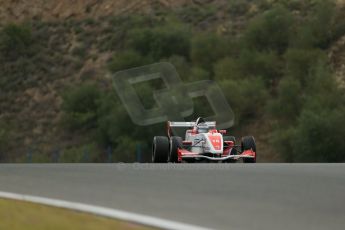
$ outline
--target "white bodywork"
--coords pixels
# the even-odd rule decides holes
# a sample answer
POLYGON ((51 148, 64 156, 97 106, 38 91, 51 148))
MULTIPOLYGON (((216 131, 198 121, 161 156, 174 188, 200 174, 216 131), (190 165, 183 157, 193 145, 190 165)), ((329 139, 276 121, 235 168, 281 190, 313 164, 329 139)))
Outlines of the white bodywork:
POLYGON ((194 134, 190 132, 186 132, 185 140, 193 143, 192 144, 191 150, 192 152, 202 154, 200 153, 205 153, 222 154, 223 152, 223 138, 221 134, 219 133, 204 133, 194 134), (214 144, 219 147, 216 149, 214 145, 214 144), (217 143, 212 144, 212 141, 217 143))

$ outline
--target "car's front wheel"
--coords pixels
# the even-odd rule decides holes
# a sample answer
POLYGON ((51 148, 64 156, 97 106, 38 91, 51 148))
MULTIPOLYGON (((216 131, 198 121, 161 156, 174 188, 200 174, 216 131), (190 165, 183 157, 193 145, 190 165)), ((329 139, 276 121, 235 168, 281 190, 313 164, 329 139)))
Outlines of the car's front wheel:
MULTIPOLYGON (((241 143, 241 152, 252 149, 253 153, 254 151, 256 156, 256 145, 255 140, 253 136, 245 136, 247 137, 243 137, 241 143)), ((245 163, 256 163, 256 157, 254 158, 244 158, 243 161, 245 163)))
POLYGON ((155 136, 153 140, 152 151, 152 162, 155 163, 166 163, 168 162, 169 146, 169 141, 168 137, 162 136, 155 136))

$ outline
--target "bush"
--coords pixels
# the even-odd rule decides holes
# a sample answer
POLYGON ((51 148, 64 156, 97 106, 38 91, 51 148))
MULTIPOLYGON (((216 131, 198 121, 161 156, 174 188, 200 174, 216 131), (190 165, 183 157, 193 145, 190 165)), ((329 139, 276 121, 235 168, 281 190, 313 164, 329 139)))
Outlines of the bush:
POLYGON ((162 59, 163 62, 167 62, 172 64, 176 69, 177 72, 183 81, 189 78, 190 74, 190 64, 185 57, 180 56, 176 55, 174 55, 166 59, 162 59))
POLYGON ((188 57, 190 48, 190 34, 187 28, 181 25, 173 26, 169 25, 159 27, 151 28, 135 29, 129 32, 128 39, 127 47, 138 51, 141 55, 146 56, 151 56, 156 62, 162 58, 166 58, 174 55, 178 55, 188 57))
POLYGON ((182 7, 177 12, 178 17, 182 19, 185 22, 189 23, 196 24, 215 14, 217 10, 218 9, 211 5, 203 5, 202 7, 191 4, 187 4, 186 6, 182 7))
POLYGON ((133 132, 134 126, 127 113, 127 112, 122 104, 116 96, 114 91, 110 93, 105 95, 104 95, 102 99, 99 104, 97 112, 97 140, 101 145, 105 146, 109 145, 116 146, 118 138, 119 137, 128 133, 133 132))
POLYGON ((239 123, 244 120, 252 118, 258 116, 262 112, 267 100, 268 94, 265 88, 263 80, 259 77, 255 77, 257 78, 238 80, 233 80, 221 81, 219 82, 228 101, 235 113, 236 118, 236 122, 239 123))
POLYGON ((295 137, 296 130, 294 126, 286 126, 286 125, 282 127, 282 124, 278 122, 274 125, 274 129, 270 136, 271 137, 270 141, 272 145, 276 150, 282 157, 283 160, 287 162, 295 162, 293 141, 295 137))
POLYGON ((271 86, 275 81, 281 77, 283 63, 279 57, 276 53, 271 51, 269 52, 262 52, 245 51, 241 55, 238 61, 240 66, 242 66, 242 70, 244 70, 245 75, 250 76, 261 76, 263 79, 266 85, 271 86))
POLYGON ((114 161, 129 162, 133 162, 135 159, 136 145, 141 142, 142 151, 145 156, 142 157, 147 159, 147 154, 150 155, 150 150, 147 146, 151 146, 152 137, 155 135, 164 134, 164 126, 163 124, 147 126, 140 126, 133 124, 126 110, 122 104, 113 93, 110 93, 102 99, 98 112, 97 131, 97 141, 103 146, 112 146, 114 150, 114 161))
POLYGON ((289 40, 291 36, 291 28, 293 21, 292 15, 288 10, 281 6, 277 6, 272 9, 253 19, 246 30, 244 35, 245 45, 246 47, 258 50, 259 51, 268 51, 272 50, 279 53, 283 53, 289 45, 289 40))
POLYGON ((214 65, 215 79, 220 81, 230 79, 239 79, 243 78, 246 75, 245 70, 246 72, 245 66, 243 66, 239 63, 238 59, 227 57, 219 61, 214 65))
POLYGON ((63 163, 77 163, 96 162, 100 162, 100 158, 101 158, 99 149, 97 149, 97 146, 93 143, 90 144, 68 148, 63 151, 60 157, 60 162, 63 163))
POLYGON ((74 55, 80 57, 82 59, 84 59, 87 55, 87 47, 85 45, 82 45, 74 47, 72 51, 72 55, 74 55))
POLYGON ((228 10, 231 15, 235 17, 242 16, 240 15, 245 15, 249 10, 250 9, 250 5, 249 1, 245 0, 233 0, 235 1, 230 1, 229 6, 229 10, 228 10))
POLYGON ((332 33, 332 28, 334 23, 335 9, 335 2, 331 0, 318 0, 316 5, 313 8, 310 16, 311 20, 309 25, 307 24, 311 29, 312 35, 314 39, 313 43, 318 47, 323 48, 327 48, 330 44, 331 43, 333 34, 332 33))
POLYGON ((142 56, 141 54, 135 51, 131 50, 126 50, 128 51, 123 51, 118 53, 114 55, 108 66, 108 67, 111 72, 116 72, 121 70, 125 70, 130 68, 139 67, 145 65, 150 64, 153 62, 151 58, 142 56))
POLYGON ((295 47, 300 48, 319 48, 324 49, 329 48, 330 45, 341 36, 343 35, 344 29, 343 25, 344 25, 343 12, 337 12, 335 1, 331 0, 317 0, 310 4, 310 9, 305 13, 306 15, 302 23, 296 26, 295 36, 292 37, 292 43, 295 47))
POLYGON ((300 82, 290 77, 285 77, 287 78, 282 79, 278 87, 278 94, 276 98, 272 100, 270 104, 268 105, 270 113, 277 118, 281 119, 280 122, 282 125, 287 123, 291 125, 296 119, 299 115, 304 101, 303 92, 301 87, 300 82))
POLYGON ((31 30, 30 28, 26 26, 13 24, 8 24, 10 25, 5 26, 0 33, 0 51, 3 57, 7 59, 11 59, 12 60, 17 58, 20 56, 25 56, 31 53, 31 47, 33 43, 32 35, 31 30))
POLYGON ((28 81, 32 82, 36 80, 33 78, 36 68, 35 63, 30 59, 22 57, 20 57, 15 60, 8 62, 0 62, 0 74, 1 78, 0 82, 1 90, 6 91, 14 90, 14 91, 22 89, 21 87, 23 83, 23 82, 28 81))
POLYGON ((211 73, 213 65, 217 60, 221 59, 227 55, 230 49, 230 45, 231 45, 230 41, 227 41, 223 38, 212 33, 206 34, 198 34, 193 37, 191 44, 191 52, 190 56, 193 63, 200 66, 211 73))
POLYGON ((188 81, 193 82, 195 81, 206 80, 210 79, 210 73, 208 71, 201 67, 192 67, 190 70, 190 75, 189 73, 188 81))
POLYGON ((332 76, 328 67, 325 62, 320 61, 309 69, 309 79, 304 86, 293 78, 286 78, 280 83, 278 97, 275 101, 274 116, 278 119, 276 123, 280 125, 275 128, 273 135, 274 143, 278 151, 283 153, 283 155, 287 161, 298 162, 343 162, 345 159, 345 147, 342 136, 344 136, 345 131, 342 127, 342 119, 345 115, 345 110, 343 105, 345 104, 345 98, 343 90, 339 89, 335 80, 332 76))
POLYGON ((286 52, 285 56, 287 69, 286 70, 286 74, 292 77, 296 80, 300 82, 304 88, 309 82, 311 77, 311 70, 314 66, 318 65, 320 61, 324 61, 328 58, 327 57, 321 50, 315 49, 290 49, 286 52))
POLYGON ((68 127, 74 130, 77 129, 88 129, 96 127, 97 117, 98 104, 101 97, 101 93, 99 91, 95 86, 91 85, 84 85, 77 88, 72 88, 67 91, 63 96, 63 100, 62 109, 65 113, 64 117, 64 121, 68 127))
MULTIPOLYGON (((8 139, 8 130, 6 129, 4 124, 0 123, 0 153, 1 153, 6 150, 8 139)), ((1 159, 1 155, 0 157, 1 159)))
POLYGON ((115 149, 114 150, 114 157, 115 161, 120 162, 127 162, 125 163, 131 162, 135 162, 136 158, 136 142, 134 141, 132 136, 127 136, 123 135, 119 137, 117 141, 118 143, 115 149))
POLYGON ((238 58, 226 58, 219 61, 215 66, 215 75, 216 79, 237 79, 246 78, 254 76, 261 76, 266 84, 267 85, 271 85, 275 80, 280 78, 282 73, 282 68, 283 64, 280 58, 273 52, 259 52, 248 50, 244 50, 238 58))
POLYGON ((298 162, 345 162, 345 143, 343 139, 345 135, 345 129, 343 128, 343 120, 345 116, 345 108, 324 109, 321 105, 318 110, 311 110, 307 109, 303 111, 299 119, 298 125, 296 128, 296 132, 292 139, 293 151, 293 161, 298 162))

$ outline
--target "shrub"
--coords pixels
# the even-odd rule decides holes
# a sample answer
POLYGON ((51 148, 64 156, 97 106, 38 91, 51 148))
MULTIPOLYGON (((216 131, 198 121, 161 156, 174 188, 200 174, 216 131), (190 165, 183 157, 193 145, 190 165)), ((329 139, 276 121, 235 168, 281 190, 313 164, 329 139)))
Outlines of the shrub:
POLYGON ((345 133, 345 129, 343 128, 343 119, 345 116, 345 109, 343 108, 325 109, 322 105, 316 110, 311 110, 307 109, 303 111, 299 119, 298 125, 296 129, 296 132, 292 140, 293 148, 293 160, 296 162, 345 162, 345 143, 343 139, 345 133))
POLYGON ((276 53, 271 51, 267 52, 263 52, 245 51, 240 56, 238 60, 239 64, 244 71, 245 75, 250 76, 261 76, 266 84, 267 85, 271 86, 273 82, 281 77, 282 68, 283 64, 279 57, 276 53))
POLYGON ((61 163, 77 163, 96 162, 100 162, 100 157, 101 159, 99 148, 98 150, 96 144, 92 143, 80 146, 68 148, 63 151, 59 159, 61 163))
POLYGON ((291 43, 298 48, 318 48, 325 49, 329 47, 333 42, 343 35, 344 29, 344 19, 343 15, 342 10, 337 11, 335 1, 331 0, 317 0, 310 4, 310 10, 305 12, 305 16, 300 24, 296 25, 295 34, 291 39, 291 43))
POLYGON ((281 122, 280 124, 279 122, 274 125, 274 129, 270 136, 271 137, 270 141, 272 145, 276 150, 282 157, 286 162, 294 162, 294 151, 293 140, 295 137, 296 130, 294 126, 285 126, 281 127, 281 122))
POLYGON ((188 57, 189 53, 190 45, 189 39, 190 35, 188 29, 181 25, 166 25, 161 27, 149 28, 135 29, 129 32, 128 36, 128 40, 127 47, 138 51, 141 55, 146 56, 151 56, 156 61, 162 58, 166 58, 174 55, 178 55, 188 57))
POLYGON ((189 23, 196 24, 215 14, 217 10, 214 6, 210 5, 204 5, 201 7, 190 4, 188 5, 187 5, 178 10, 177 13, 178 17, 182 19, 185 22, 189 23))
POLYGON ((215 68, 215 73, 216 79, 239 79, 245 77, 257 76, 261 76, 266 84, 267 85, 271 85, 274 80, 280 78, 282 73, 282 68, 283 64, 281 60, 276 53, 272 52, 259 52, 251 50, 244 50, 238 58, 227 58, 223 59, 216 63, 215 68))
POLYGON ((267 98, 268 94, 265 88, 262 78, 256 77, 257 78, 238 80, 228 80, 219 82, 227 99, 235 113, 237 123, 240 123, 241 121, 255 117, 261 114, 266 103, 267 98))
POLYGON ((177 72, 181 78, 181 79, 185 80, 189 78, 190 74, 190 64, 185 57, 180 56, 176 55, 174 55, 166 59, 162 59, 163 62, 167 62, 172 64, 176 69, 177 72))
POLYGON ((72 51, 72 55, 74 55, 80 57, 82 59, 84 59, 86 57, 87 53, 87 47, 83 45, 78 46, 74 47, 72 51))
POLYGON ((311 29, 312 35, 314 39, 314 44, 318 47, 323 48, 327 48, 330 44, 331 43, 333 34, 332 33, 332 28, 334 23, 335 9, 335 5, 334 1, 330 0, 318 0, 315 5, 312 9, 311 14, 309 16, 311 19, 309 24, 307 24, 311 29))
POLYGON ((63 98, 62 110, 63 110, 65 114, 64 117, 64 121, 69 128, 73 129, 87 129, 94 128, 96 124, 97 118, 97 113, 98 105, 101 95, 99 91, 95 86, 91 85, 83 85, 77 88, 71 88, 66 92, 64 93, 63 98))
POLYGON ((241 16, 246 14, 250 8, 250 6, 249 1, 245 0, 233 0, 235 1, 230 1, 229 6, 229 10, 228 10, 231 15, 235 17, 241 16))
POLYGON ((255 49, 261 51, 266 51, 271 50, 275 51, 279 53, 284 53, 289 44, 289 39, 291 35, 291 28, 293 21, 292 15, 288 10, 281 6, 277 6, 272 9, 265 12, 252 20, 244 34, 245 46, 249 48, 255 49))
POLYGON ((135 51, 131 50, 127 50, 115 54, 109 64, 108 67, 111 72, 116 72, 118 71, 127 69, 137 67, 144 65, 151 64, 153 60, 149 57, 145 57, 143 56, 139 53, 135 51))
POLYGON ((114 157, 115 161, 120 162, 135 162, 136 158, 136 143, 131 136, 121 135, 123 136, 118 137, 117 142, 118 143, 115 149, 114 150, 114 157))
POLYGON ((190 73, 188 77, 188 81, 195 82, 193 81, 206 80, 210 79, 210 73, 208 71, 201 67, 193 67, 190 69, 190 73))
POLYGON ((303 87, 307 85, 311 79, 310 78, 311 72, 310 72, 313 67, 319 64, 320 61, 323 61, 327 59, 326 55, 320 50, 316 49, 290 49, 286 52, 285 56, 287 69, 286 70, 287 75, 288 75, 294 78, 295 80, 300 81, 303 87))
POLYGON ((344 136, 345 131, 342 127, 342 119, 345 115, 345 110, 343 105, 345 104, 345 98, 343 90, 339 89, 335 80, 332 76, 326 62, 319 61, 309 69, 309 79, 303 87, 297 79, 290 77, 285 79, 280 83, 278 97, 275 101, 274 115, 277 119, 279 126, 275 127, 275 131, 272 136, 276 147, 279 152, 282 152, 287 161, 300 162, 343 162, 345 159, 344 153, 345 147, 342 136, 344 136))
POLYGON ((7 145, 8 136, 8 132, 6 128, 4 127, 5 125, 1 123, 0 124, 0 153, 6 149, 7 145))
POLYGON ((222 59, 216 63, 214 67, 215 77, 216 80, 238 79, 239 79, 245 76, 245 67, 240 65, 237 59, 227 57, 223 59, 222 59))
POLYGON ((230 50, 230 45, 231 45, 230 41, 227 41, 223 38, 213 33, 209 33, 207 34, 198 34, 193 37, 191 44, 191 52, 190 56, 193 63, 200 66, 208 71, 212 71, 213 64, 218 60, 226 56, 228 51, 230 50))
POLYGON ((119 135, 120 136, 130 133, 134 130, 134 126, 129 117, 124 107, 116 96, 114 91, 103 96, 100 101, 99 106, 97 112, 97 140, 101 145, 105 146, 109 145, 116 146, 119 135))
POLYGON ((6 91, 14 90, 15 91, 20 90, 23 83, 23 82, 28 81, 35 81, 35 79, 33 78, 36 68, 34 61, 31 59, 26 58, 22 57, 20 57, 16 59, 16 60, 4 62, 0 62, 0 74, 1 78, 0 82, 1 90, 6 91))
POLYGON ((209 80, 211 76, 209 72, 200 66, 196 65, 192 65, 187 61, 185 57, 177 56, 171 56, 171 57, 167 59, 163 59, 163 61, 171 63, 176 69, 178 74, 184 82, 192 82, 200 80, 209 80))
POLYGON ((23 56, 27 55, 31 52, 30 47, 32 46, 33 42, 31 30, 29 27, 22 25, 10 24, 6 26, 5 26, 0 33, 0 51, 4 58, 9 59, 15 59, 19 57, 19 56, 23 56))
POLYGON ((284 77, 279 84, 278 89, 278 94, 276 98, 271 101, 268 106, 270 113, 277 118, 281 119, 280 122, 282 125, 287 123, 291 125, 296 119, 299 115, 304 102, 303 92, 299 81, 297 81, 293 78, 289 77, 284 77))

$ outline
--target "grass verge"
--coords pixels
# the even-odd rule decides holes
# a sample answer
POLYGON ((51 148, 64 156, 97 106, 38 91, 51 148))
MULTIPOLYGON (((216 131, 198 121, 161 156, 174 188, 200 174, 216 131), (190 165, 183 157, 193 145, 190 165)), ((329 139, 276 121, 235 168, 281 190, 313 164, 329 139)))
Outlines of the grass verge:
POLYGON ((111 230, 115 229, 144 230, 152 229, 153 228, 138 225, 136 224, 111 219, 65 209, 52 207, 28 202, 4 199, 0 199, 0 229, 23 230, 58 230, 62 229, 85 230, 111 230))

